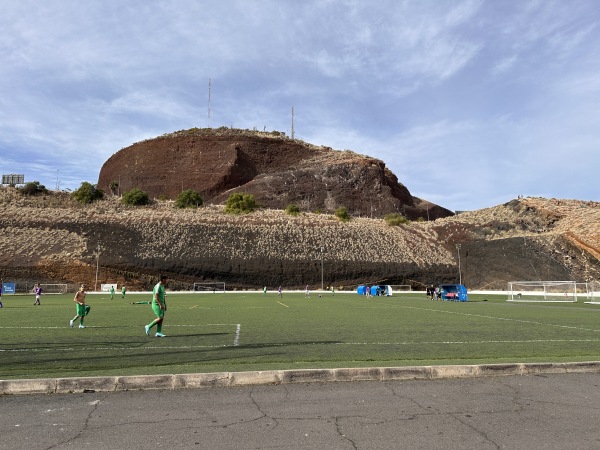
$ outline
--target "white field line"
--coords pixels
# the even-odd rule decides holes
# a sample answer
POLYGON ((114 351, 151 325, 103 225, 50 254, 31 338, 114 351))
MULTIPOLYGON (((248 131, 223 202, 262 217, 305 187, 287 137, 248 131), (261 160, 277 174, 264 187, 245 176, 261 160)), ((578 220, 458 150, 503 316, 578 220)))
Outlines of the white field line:
MULTIPOLYGON (((478 341, 427 341, 417 342, 413 341, 395 342, 345 342, 333 343, 333 345, 359 346, 367 346, 369 345, 380 346, 430 345, 433 344, 441 345, 490 344, 504 344, 508 343, 512 344, 527 343, 525 344, 538 343, 562 342, 593 343, 600 342, 600 339, 540 339, 536 340, 500 340, 478 341)), ((0 349, 0 353, 17 352, 51 352, 60 351, 64 352, 75 351, 96 351, 100 350, 119 351, 136 351, 149 349, 154 350, 175 349, 173 350, 198 349, 231 348, 231 345, 196 345, 194 346, 149 346, 127 347, 84 347, 76 348, 72 347, 62 348, 40 348, 18 349, 0 349)), ((308 342, 304 343, 272 343, 268 345, 275 347, 296 345, 300 346, 317 345, 332 345, 331 343, 313 342, 308 342)))
POLYGON ((400 306, 401 308, 408 309, 422 310, 439 313, 452 314, 475 317, 495 320, 516 322, 528 324, 540 325, 559 328, 571 329, 585 331, 600 332, 600 329, 594 329, 574 326, 564 325, 555 324, 523 319, 507 318, 476 314, 454 311, 448 311, 440 310, 429 308, 422 308, 407 306, 400 306))
POLYGON ((241 326, 241 324, 237 324, 235 336, 233 345, 234 347, 239 346, 239 341, 241 326))
MULTIPOLYGON (((239 346, 239 342, 241 330, 241 324, 214 324, 178 325, 170 325, 170 327, 191 327, 214 326, 236 326, 236 330, 233 345, 235 347, 239 346)), ((181 349, 204 348, 223 348, 230 347, 229 345, 203 346, 168 346, 158 347, 148 346, 136 347, 139 349, 157 349, 161 348, 168 349, 181 349)), ((43 352, 53 350, 49 348, 44 349, 0 349, 0 352, 43 352)), ((65 328, 67 327, 0 327, 0 329, 48 329, 65 328)), ((135 347, 97 347, 96 350, 135 350, 135 347)), ((62 349, 58 348, 59 351, 74 351, 80 349, 70 348, 66 348, 62 349)), ((113 327, 85 327, 88 328, 115 328, 113 327)), ((117 328, 139 328, 139 326, 134 327, 130 326, 117 328)), ((92 347, 86 350, 93 350, 92 347)))
MULTIPOLYGON (((70 328, 67 324, 66 326, 39 326, 35 327, 31 326, 0 326, 0 329, 53 329, 70 328)), ((188 325, 184 324, 169 324, 168 327, 192 327, 215 326, 236 326, 240 324, 228 323, 218 323, 216 324, 192 324, 188 325)), ((123 328, 138 328, 144 325, 129 326, 131 325, 123 326, 87 326, 86 324, 86 328, 94 329, 95 328, 100 329, 123 328)))
POLYGON ((277 303, 287 308, 289 308, 289 306, 281 302, 277 301, 277 303))

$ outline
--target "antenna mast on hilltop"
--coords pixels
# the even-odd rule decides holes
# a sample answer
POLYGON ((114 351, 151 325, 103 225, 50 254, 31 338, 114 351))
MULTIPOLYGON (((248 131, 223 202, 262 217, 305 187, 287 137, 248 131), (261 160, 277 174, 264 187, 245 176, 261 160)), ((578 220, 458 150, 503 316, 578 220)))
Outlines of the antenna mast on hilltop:
POLYGON ((210 122, 211 120, 211 80, 209 77, 208 84, 208 128, 212 127, 211 126, 210 122))
POLYGON ((293 141, 294 137, 294 107, 292 107, 291 110, 291 138, 293 141))

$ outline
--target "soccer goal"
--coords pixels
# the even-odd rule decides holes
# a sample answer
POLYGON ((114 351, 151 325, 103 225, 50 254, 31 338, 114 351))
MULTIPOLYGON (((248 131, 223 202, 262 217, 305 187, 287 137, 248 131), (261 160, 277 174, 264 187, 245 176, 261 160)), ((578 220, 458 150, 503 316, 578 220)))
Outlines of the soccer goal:
MULTIPOLYGON (((68 292, 68 285, 66 284, 44 284, 40 283, 40 287, 42 288, 42 293, 45 294, 64 294, 68 292)), ((32 290, 36 287, 34 285, 34 287, 32 290)))
POLYGON ((600 281, 594 280, 589 282, 585 283, 586 287, 586 297, 589 301, 585 302, 592 304, 600 304, 600 281))
POLYGON ((577 287, 575 281, 514 281, 508 283, 507 292, 508 290, 508 297, 507 301, 516 302, 577 302, 577 287))
POLYGON ((196 282, 193 287, 194 292, 211 292, 215 293, 220 292, 225 292, 225 282, 196 282))
POLYGON ((409 292, 412 290, 411 285, 389 285, 393 290, 395 292, 409 292))
POLYGON ((111 283, 109 284, 101 284, 101 292, 110 292, 110 291, 112 287, 115 291, 119 290, 117 288, 117 284, 115 283, 111 283))
POLYGON ((387 285, 387 293, 386 295, 390 296, 394 293, 398 293, 411 292, 411 285, 387 285))

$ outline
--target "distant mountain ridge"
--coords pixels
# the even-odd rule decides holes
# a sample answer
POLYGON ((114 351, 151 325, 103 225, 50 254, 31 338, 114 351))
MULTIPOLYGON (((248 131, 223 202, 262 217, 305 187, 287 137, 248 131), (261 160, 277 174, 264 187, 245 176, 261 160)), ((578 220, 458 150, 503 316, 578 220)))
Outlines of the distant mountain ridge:
POLYGON ((413 196, 381 160, 358 154, 348 150, 342 151, 290 139, 281 133, 218 128, 184 130, 136 143, 113 154, 103 165, 99 175, 98 186, 107 192, 117 183, 120 194, 137 187, 155 198, 173 199, 186 188, 199 191, 206 203, 223 204, 232 192, 242 192, 253 195, 260 206, 282 210, 290 204, 295 204, 305 211, 332 211, 344 205, 352 216, 381 217, 390 213, 399 213, 412 220, 419 218, 426 220, 454 215, 450 210, 413 196))

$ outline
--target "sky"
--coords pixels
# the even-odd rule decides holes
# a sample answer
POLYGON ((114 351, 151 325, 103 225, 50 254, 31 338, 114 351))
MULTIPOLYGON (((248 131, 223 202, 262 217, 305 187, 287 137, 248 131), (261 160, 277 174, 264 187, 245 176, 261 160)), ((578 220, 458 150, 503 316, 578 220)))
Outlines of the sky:
POLYGON ((103 163, 114 153, 134 143, 178 130, 221 126, 292 133, 292 109, 295 138, 311 143, 379 158, 414 195, 453 210, 472 210, 500 205, 520 195, 600 201, 600 11, 597 0, 65 0, 0 0, 0 173, 25 175, 25 181, 38 181, 49 189, 77 189, 84 180, 95 185, 103 163))

